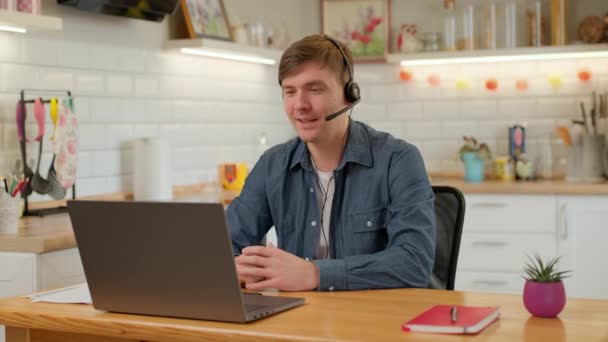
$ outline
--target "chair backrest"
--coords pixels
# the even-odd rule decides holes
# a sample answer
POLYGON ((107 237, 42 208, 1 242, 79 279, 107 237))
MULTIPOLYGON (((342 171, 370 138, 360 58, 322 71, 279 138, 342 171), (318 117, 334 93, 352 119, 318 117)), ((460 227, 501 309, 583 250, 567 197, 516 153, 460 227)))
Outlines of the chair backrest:
POLYGON ((435 210, 437 234, 437 240, 435 256, 435 262, 430 283, 429 288, 438 289, 453 290, 454 288, 459 251, 465 212, 465 200, 463 195, 457 188, 446 186, 432 186, 435 197, 435 210))

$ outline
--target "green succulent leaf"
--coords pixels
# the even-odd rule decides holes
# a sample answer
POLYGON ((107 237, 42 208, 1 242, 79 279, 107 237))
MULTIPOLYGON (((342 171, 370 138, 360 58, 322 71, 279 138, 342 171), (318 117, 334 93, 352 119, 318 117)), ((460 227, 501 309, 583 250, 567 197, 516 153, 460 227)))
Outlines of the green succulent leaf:
POLYGON ((459 154, 462 161, 462 155, 466 152, 478 152, 479 158, 485 161, 492 161, 492 155, 488 145, 484 143, 481 143, 476 139, 472 136, 463 136, 463 144, 459 150, 459 154))
POLYGON ((535 253, 533 258, 528 255, 526 255, 529 260, 527 264, 524 265, 524 278, 527 280, 546 283, 551 282, 558 282, 570 276, 571 272, 570 270, 562 271, 557 271, 557 265, 561 257, 552 258, 546 261, 542 259, 538 253, 535 253))

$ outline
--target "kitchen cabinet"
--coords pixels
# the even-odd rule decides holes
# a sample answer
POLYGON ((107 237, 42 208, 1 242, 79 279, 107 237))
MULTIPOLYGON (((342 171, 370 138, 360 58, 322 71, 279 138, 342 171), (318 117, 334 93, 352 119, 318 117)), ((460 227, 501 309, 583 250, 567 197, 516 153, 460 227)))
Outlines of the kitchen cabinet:
POLYGON ((528 255, 538 253, 544 257, 553 257, 556 252, 555 222, 556 200, 553 195, 495 195, 465 194, 466 210, 460 249, 455 288, 461 290, 509 293, 521 293, 524 284, 522 269, 528 255))
MULTIPOLYGON (((77 248, 71 248, 62 250, 45 253, 32 253, 0 252, 0 298, 12 296, 23 295, 77 284, 85 282, 85 278, 77 248)), ((4 327, 0 325, 0 342, 4 342, 4 327)))
POLYGON ((467 194, 465 197, 467 204, 456 277, 456 290, 463 290, 521 294, 525 281, 522 277, 524 264, 528 262, 527 255, 538 253, 544 258, 562 257, 559 264, 559 270, 573 270, 571 277, 564 280, 567 296, 577 298, 608 299, 608 275, 604 262, 608 257, 608 196, 518 195, 499 195, 467 194))
POLYGON ((572 270, 571 277, 564 280, 567 295, 571 297, 601 299, 608 299, 608 273, 605 263, 608 258, 608 197, 596 196, 579 197, 575 196, 560 196, 558 200, 558 216, 557 229, 558 255, 562 256, 560 263, 560 269, 572 270))
POLYGON ((77 247, 68 249, 39 254, 33 253, 0 252, 0 298, 18 295, 22 295, 76 284, 85 282, 85 279, 77 247))

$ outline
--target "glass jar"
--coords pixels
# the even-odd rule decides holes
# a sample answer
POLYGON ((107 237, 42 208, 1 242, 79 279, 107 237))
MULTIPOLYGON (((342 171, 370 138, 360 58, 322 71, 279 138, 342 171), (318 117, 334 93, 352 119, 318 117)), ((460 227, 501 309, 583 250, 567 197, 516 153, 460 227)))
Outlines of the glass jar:
POLYGON ((428 52, 433 52, 438 51, 440 50, 440 46, 441 34, 438 32, 424 32, 422 33, 421 34, 421 39, 424 45, 423 50, 423 51, 428 52))

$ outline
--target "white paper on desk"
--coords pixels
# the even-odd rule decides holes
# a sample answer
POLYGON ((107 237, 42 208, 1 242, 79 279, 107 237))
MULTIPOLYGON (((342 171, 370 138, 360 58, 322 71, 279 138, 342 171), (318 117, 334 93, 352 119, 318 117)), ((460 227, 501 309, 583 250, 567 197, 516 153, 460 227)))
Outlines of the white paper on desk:
POLYGON ((91 304, 92 302, 87 282, 79 285, 59 289, 31 295, 25 296, 33 300, 32 302, 64 303, 91 304))

